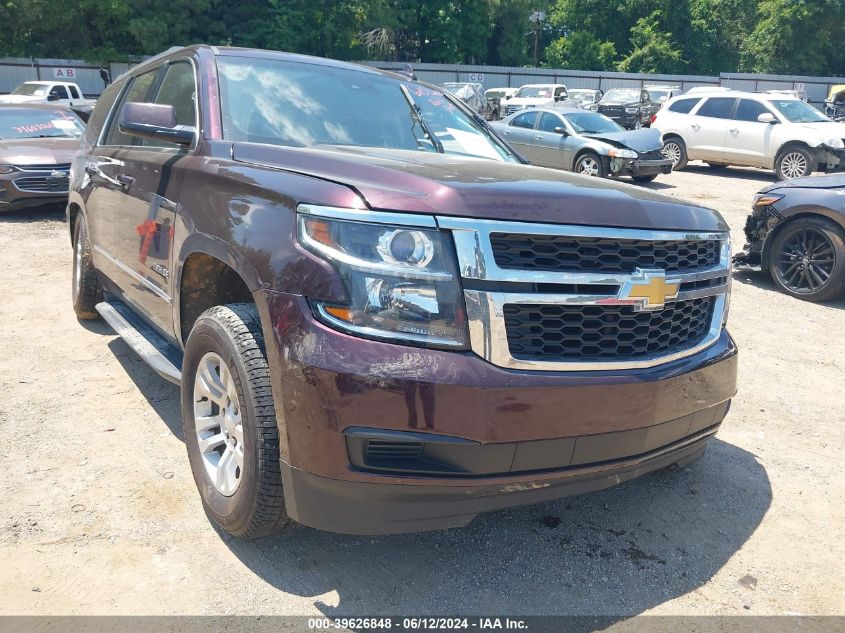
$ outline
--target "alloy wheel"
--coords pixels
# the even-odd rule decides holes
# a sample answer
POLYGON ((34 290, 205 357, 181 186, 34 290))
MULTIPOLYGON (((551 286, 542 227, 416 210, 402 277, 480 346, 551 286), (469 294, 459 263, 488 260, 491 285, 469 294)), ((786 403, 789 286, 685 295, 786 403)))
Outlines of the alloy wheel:
POLYGON ((597 161, 592 156, 587 156, 579 161, 577 173, 589 176, 598 176, 600 172, 600 167, 597 161))
POLYGON ((243 474, 244 460, 244 438, 240 404, 231 371, 221 357, 216 352, 208 352, 201 359, 197 367, 194 385, 194 415, 196 436, 202 461, 209 478, 219 493, 229 497, 237 491, 243 474))
POLYGON ((809 228, 804 228, 796 231, 787 238, 776 258, 775 264, 778 277, 785 287, 797 294, 814 294, 823 289, 830 280, 836 263, 834 247, 831 241, 823 232, 809 228))
POLYGON ((679 145, 675 142, 671 141, 667 141, 662 148, 662 153, 665 158, 672 160, 673 166, 677 165, 680 160, 682 155, 682 151, 679 145))
POLYGON ((787 178, 795 178, 805 176, 808 168, 807 160, 804 154, 800 152, 794 151, 784 155, 781 160, 781 173, 787 178))

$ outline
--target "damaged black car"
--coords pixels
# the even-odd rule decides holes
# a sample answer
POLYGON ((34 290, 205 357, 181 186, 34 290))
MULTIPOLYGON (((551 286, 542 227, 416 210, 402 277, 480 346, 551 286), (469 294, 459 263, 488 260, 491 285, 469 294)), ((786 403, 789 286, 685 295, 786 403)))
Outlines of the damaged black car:
POLYGON ((752 213, 747 219, 745 227, 747 242, 743 251, 734 257, 734 269, 741 271, 768 271, 778 288, 790 296, 809 301, 823 301, 845 296, 845 173, 823 176, 799 178, 776 183, 765 188, 755 195, 752 213))

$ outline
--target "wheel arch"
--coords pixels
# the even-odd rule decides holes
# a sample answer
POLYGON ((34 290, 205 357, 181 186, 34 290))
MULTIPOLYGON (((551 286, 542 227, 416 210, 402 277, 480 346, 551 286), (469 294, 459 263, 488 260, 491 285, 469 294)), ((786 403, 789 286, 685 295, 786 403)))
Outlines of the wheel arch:
POLYGON ((805 141, 793 138, 782 143, 773 154, 769 165, 767 166, 771 169, 774 169, 781 154, 790 147, 801 147, 815 154, 816 148, 810 145, 805 141))

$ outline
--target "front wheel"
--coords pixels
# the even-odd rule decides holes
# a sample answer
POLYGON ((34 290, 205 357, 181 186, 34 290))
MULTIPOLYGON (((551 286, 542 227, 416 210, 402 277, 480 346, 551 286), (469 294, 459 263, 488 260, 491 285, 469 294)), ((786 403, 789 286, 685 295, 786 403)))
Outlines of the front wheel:
POLYGON ((186 343, 182 374, 181 397, 184 436, 194 479, 208 514, 228 533, 241 538, 255 538, 267 535, 289 524, 285 508, 280 467, 279 436, 260 321, 255 305, 231 304, 211 308, 202 314, 193 326, 186 343))
POLYGON ((817 169, 817 161, 815 157, 808 149, 801 146, 792 146, 783 150, 778 156, 775 163, 775 172, 779 180, 783 180, 802 177, 809 176, 817 169))
POLYGON ((687 164, 688 160, 685 143, 678 137, 670 137, 664 141, 662 153, 665 158, 672 160, 673 164, 673 170, 676 171, 682 170, 687 164))
POLYGON ((72 278, 72 305, 78 318, 84 320, 97 319, 99 315, 94 307, 103 300, 103 293, 94 266, 90 241, 84 216, 79 212, 74 228, 72 278))
POLYGON ((771 274, 775 283, 783 292, 797 298, 814 302, 832 299, 842 295, 845 290, 845 232, 833 223, 823 218, 808 217, 793 221, 779 231, 772 244, 769 258, 771 274))
POLYGON ((576 161, 573 172, 583 175, 603 178, 607 176, 607 170, 601 158, 595 152, 584 152, 576 161))

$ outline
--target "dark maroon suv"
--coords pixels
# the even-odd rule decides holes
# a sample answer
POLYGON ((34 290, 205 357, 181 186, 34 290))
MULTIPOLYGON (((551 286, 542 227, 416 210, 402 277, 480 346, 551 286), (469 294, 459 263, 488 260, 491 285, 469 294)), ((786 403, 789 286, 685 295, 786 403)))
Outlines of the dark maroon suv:
POLYGON ((737 351, 725 328, 730 289, 728 228, 716 212, 636 188, 530 166, 458 101, 433 86, 365 67, 283 53, 198 46, 175 49, 143 63, 109 87, 95 108, 72 168, 68 220, 74 248, 73 303, 79 318, 103 317, 160 374, 181 385, 184 437, 194 477, 208 512, 227 532, 244 537, 260 536, 291 522, 346 533, 385 533, 463 526, 481 512, 601 489, 669 465, 695 460, 718 429, 735 391, 737 351))

